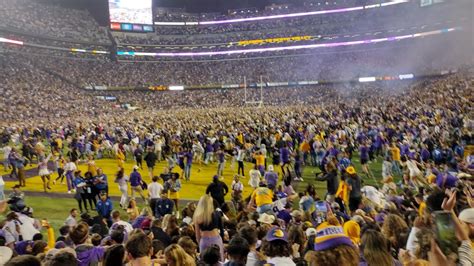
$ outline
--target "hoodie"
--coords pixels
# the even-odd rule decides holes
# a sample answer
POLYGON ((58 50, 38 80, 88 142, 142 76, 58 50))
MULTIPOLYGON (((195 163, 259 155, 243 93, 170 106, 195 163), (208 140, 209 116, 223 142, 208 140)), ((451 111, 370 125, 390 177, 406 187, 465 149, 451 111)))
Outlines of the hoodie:
POLYGON ((100 261, 104 258, 105 248, 101 246, 97 247, 90 245, 80 245, 75 248, 75 250, 77 254, 78 265, 81 266, 98 266, 100 261))

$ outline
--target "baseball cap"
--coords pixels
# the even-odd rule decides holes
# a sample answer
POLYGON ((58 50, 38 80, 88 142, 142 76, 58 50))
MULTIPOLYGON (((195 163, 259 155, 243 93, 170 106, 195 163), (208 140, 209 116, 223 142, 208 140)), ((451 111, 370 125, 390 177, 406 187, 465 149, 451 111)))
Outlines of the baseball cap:
POLYGON ((467 208, 469 209, 464 209, 459 215, 459 219, 464 222, 471 224, 474 224, 474 208, 467 208))
POLYGON ((291 212, 291 216, 294 217, 303 216, 303 212, 299 210, 294 210, 291 212))
POLYGON ((287 242, 288 242, 287 235, 287 234, 285 231, 278 227, 272 227, 274 228, 270 229, 266 236, 266 240, 270 242, 273 241, 277 240, 281 240, 287 242))
POLYGON ((352 166, 350 166, 346 168, 346 171, 347 173, 352 175, 356 173, 355 168, 352 166))
POLYGON ((326 222, 324 222, 316 229, 315 245, 314 247, 315 251, 320 251, 329 249, 334 248, 338 246, 343 245, 353 246, 353 244, 349 237, 345 235, 342 226, 337 226, 331 225, 326 222))
POLYGON ((264 213, 259 217, 258 222, 268 224, 272 224, 275 220, 275 216, 267 214, 268 213, 264 213))
POLYGON ((317 232, 315 228, 308 228, 305 233, 307 237, 309 237, 315 235, 316 235, 317 232))
POLYGON ((268 165, 267 169, 269 170, 267 171, 273 171, 274 169, 273 165, 268 165))
POLYGON ((133 167, 134 170, 136 170, 140 168, 136 165, 134 166, 133 167))

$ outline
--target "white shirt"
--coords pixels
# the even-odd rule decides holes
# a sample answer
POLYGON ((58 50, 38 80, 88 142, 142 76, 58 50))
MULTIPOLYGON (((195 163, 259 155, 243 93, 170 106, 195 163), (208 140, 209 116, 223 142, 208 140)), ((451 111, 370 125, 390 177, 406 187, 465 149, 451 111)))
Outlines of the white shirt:
POLYGON ((152 182, 152 183, 148 185, 148 192, 151 199, 156 199, 160 198, 161 193, 164 188, 160 183, 156 182, 152 182))
POLYGON ((76 171, 77 169, 76 165, 74 164, 76 163, 70 162, 69 162, 65 164, 64 169, 66 171, 76 171))
POLYGON ((73 226, 77 225, 77 222, 75 218, 70 215, 69 215, 67 219, 65 221, 65 225, 72 227, 73 226))
POLYGON ((8 160, 9 155, 12 149, 11 147, 7 146, 3 148, 4 158, 6 160, 8 160))
POLYGON ((120 225, 122 225, 127 233, 128 235, 132 230, 133 232, 133 228, 131 224, 125 221, 120 220, 120 221, 115 222, 111 227, 109 231, 109 234, 113 233, 112 232, 112 228, 116 227, 114 226, 115 224, 120 225))
POLYGON ((247 256, 246 266, 255 266, 259 265, 259 260, 257 255, 254 251, 250 251, 247 256))
POLYGON ((256 170, 257 169, 253 169, 249 171, 249 175, 250 177, 249 181, 249 185, 254 188, 258 187, 261 177, 260 171, 256 170))
POLYGON ((238 152, 237 157, 237 161, 243 161, 245 156, 245 151, 243 149, 239 149, 238 152))
POLYGON ((274 257, 272 258, 268 258, 267 261, 268 264, 272 264, 278 266, 282 265, 289 266, 294 266, 296 265, 290 257, 274 257))
POLYGON ((243 188, 243 184, 239 181, 237 184, 235 181, 233 181, 231 187, 233 191, 238 191, 242 192, 244 187, 243 188))
POLYGON ((382 168, 382 177, 385 178, 389 176, 392 176, 392 163, 389 161, 383 161, 382 168))
POLYGON ((371 186, 364 186, 363 188, 362 186, 361 192, 365 194, 366 198, 373 202, 374 203, 380 206, 384 206, 385 202, 385 195, 377 190, 375 187, 371 186))
MULTIPOLYGON (((35 220, 23 214, 19 213, 17 213, 18 217, 20 229, 20 232, 23 238, 23 240, 32 240, 34 235, 41 232, 36 229, 35 224, 35 220)), ((19 240, 19 236, 16 230, 15 222, 16 223, 18 223, 18 221, 12 221, 14 220, 7 222, 3 228, 6 233, 5 235, 6 241, 7 244, 19 240)))

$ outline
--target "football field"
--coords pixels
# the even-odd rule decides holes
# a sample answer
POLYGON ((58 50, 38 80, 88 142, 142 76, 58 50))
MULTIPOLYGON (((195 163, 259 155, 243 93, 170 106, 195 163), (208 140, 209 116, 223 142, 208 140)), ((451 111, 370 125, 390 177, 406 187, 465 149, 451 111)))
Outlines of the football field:
MULTIPOLYGON (((21 189, 27 193, 26 200, 27 205, 34 209, 34 217, 40 219, 48 219, 57 232, 58 228, 62 225, 71 208, 77 208, 77 203, 72 196, 75 194, 67 194, 67 186, 58 182, 54 185, 51 183, 52 188, 49 193, 44 193, 41 179, 37 174, 37 165, 25 167, 29 176, 26 180, 26 187, 21 189), (28 192, 35 192, 33 196, 28 196, 28 192)), ((212 164, 199 166, 194 164, 191 169, 191 177, 189 182, 181 178, 182 188, 180 192, 180 199, 184 202, 192 200, 198 200, 205 192, 208 185, 217 171, 217 163, 210 163, 212 164)), ((109 186, 109 192, 111 196, 121 196, 117 185, 114 181, 118 168, 116 159, 100 159, 95 161, 97 167, 101 167, 108 178, 109 186)), ((294 182, 294 188, 298 192, 304 189, 308 183, 314 184, 319 195, 323 197, 326 192, 326 182, 314 181, 315 173, 319 172, 318 168, 310 166, 305 166, 303 173, 304 182, 294 182)), ((223 181, 230 187, 233 177, 237 172, 237 164, 232 165, 228 160, 225 166, 223 181)), ((240 179, 244 186, 244 197, 248 196, 252 190, 248 183, 248 172, 252 167, 252 163, 245 163, 246 178, 240 179)), ((9 174, 0 166, 0 175, 4 176, 6 193, 8 197, 10 188, 18 182, 14 179, 7 178, 9 174)), ((381 180, 381 160, 379 157, 378 161, 371 163, 370 168, 378 180, 381 180)), ((164 161, 157 163, 153 175, 159 175, 168 164, 164 161)), ((129 159, 125 164, 125 172, 127 176, 131 173, 135 162, 129 159)), ((139 170, 145 182, 150 183, 151 179, 145 166, 139 170)), ((353 162, 358 173, 361 173, 360 164, 357 157, 353 157, 353 162)), ((83 175, 87 170, 86 163, 77 165, 83 175)), ((374 184, 373 179, 364 179, 365 184, 374 184)), ((113 202, 115 208, 119 209, 118 203, 115 199, 113 202)), ((181 175, 181 169, 175 166, 175 171, 181 175)), ((54 180, 58 175, 53 172, 51 180, 54 180)), ((143 206, 142 200, 137 199, 139 206, 143 206)), ((280 166, 274 168, 276 168, 281 178, 280 166)), ((225 198, 230 200, 230 192, 225 198)), ((180 204, 180 209, 185 205, 180 204)), ((4 213, 0 218, 3 219, 4 213)))

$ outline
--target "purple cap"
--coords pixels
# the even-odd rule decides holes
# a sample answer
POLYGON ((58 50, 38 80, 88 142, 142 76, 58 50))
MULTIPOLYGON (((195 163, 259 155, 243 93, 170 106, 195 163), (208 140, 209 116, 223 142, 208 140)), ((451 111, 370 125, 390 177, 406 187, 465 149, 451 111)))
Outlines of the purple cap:
POLYGON ((278 227, 272 227, 274 228, 270 229, 266 236, 266 240, 270 242, 276 240, 282 240, 288 243, 287 234, 285 231, 278 227))
POLYGON ((385 219, 386 215, 385 213, 380 213, 376 215, 375 218, 376 223, 383 223, 385 219))
POLYGON ((59 241, 55 243, 55 247, 53 248, 59 249, 66 248, 67 245, 66 244, 64 241, 59 241))
POLYGON ((343 245, 353 246, 353 244, 349 237, 345 235, 342 226, 337 226, 321 224, 324 226, 320 225, 317 229, 315 240, 314 251, 320 251, 329 249, 334 248, 338 246, 343 245))

